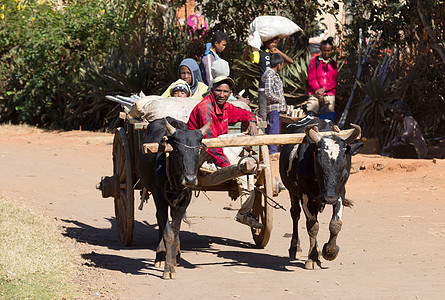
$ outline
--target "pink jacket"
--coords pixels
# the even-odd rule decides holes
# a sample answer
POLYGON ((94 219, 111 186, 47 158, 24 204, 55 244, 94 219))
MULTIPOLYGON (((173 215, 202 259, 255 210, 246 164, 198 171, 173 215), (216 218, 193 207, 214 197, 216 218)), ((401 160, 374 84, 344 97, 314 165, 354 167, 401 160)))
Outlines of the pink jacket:
MULTIPOLYGON (((256 118, 254 114, 246 110, 240 108, 228 102, 226 102, 221 110, 216 103, 213 93, 211 93, 195 106, 191 113, 188 123, 189 129, 194 130, 201 128, 211 119, 210 131, 203 138, 215 138, 220 135, 228 133, 228 126, 233 123, 242 122, 247 125, 251 122, 256 122, 256 118)), ((222 148, 210 148, 206 151, 214 158, 216 166, 225 167, 231 164, 225 155, 222 148)))
POLYGON ((307 74, 308 76, 308 92, 310 95, 315 94, 315 91, 322 87, 326 87, 326 91, 324 95, 335 95, 335 88, 337 84, 338 74, 337 67, 337 63, 333 60, 326 64, 320 57, 319 62, 318 68, 316 70, 316 61, 317 56, 311 58, 309 65, 307 74))

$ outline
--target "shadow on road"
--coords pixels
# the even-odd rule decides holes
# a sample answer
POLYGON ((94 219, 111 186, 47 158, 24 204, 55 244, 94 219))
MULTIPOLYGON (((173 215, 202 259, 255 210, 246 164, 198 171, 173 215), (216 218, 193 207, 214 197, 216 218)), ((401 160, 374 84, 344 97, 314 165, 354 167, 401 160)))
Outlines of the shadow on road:
MULTIPOLYGON (((255 252, 256 246, 252 243, 245 242, 228 238, 197 234, 197 233, 181 230, 180 235, 182 253, 190 252, 205 253, 214 255, 225 260, 199 264, 193 264, 182 258, 180 262, 180 267, 190 269, 208 265, 241 266, 289 272, 288 266, 304 268, 304 263, 297 261, 290 261, 287 257, 255 252), (217 245, 245 249, 247 251, 224 251, 217 245)), ((99 228, 74 220, 61 220, 68 225, 63 226, 66 231, 62 234, 81 243, 105 247, 109 249, 119 251, 123 250, 128 251, 146 249, 150 252, 155 252, 158 236, 157 225, 135 221, 134 227, 133 246, 124 246, 119 240, 116 227, 115 218, 107 218, 112 228, 99 228)), ((155 253, 148 255, 154 259, 133 258, 125 255, 101 254, 93 252, 81 254, 83 258, 90 261, 92 266, 137 275, 151 275, 157 277, 162 277, 162 270, 154 267, 154 261, 155 253)))

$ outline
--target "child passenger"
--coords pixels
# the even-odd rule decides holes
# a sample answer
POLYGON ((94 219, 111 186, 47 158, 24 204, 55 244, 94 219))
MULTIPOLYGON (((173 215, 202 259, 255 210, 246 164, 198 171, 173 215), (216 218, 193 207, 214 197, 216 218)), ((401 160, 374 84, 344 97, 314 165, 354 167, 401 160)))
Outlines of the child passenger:
POLYGON ((174 84, 174 86, 172 87, 170 96, 175 97, 190 97, 190 92, 191 94, 190 88, 186 82, 184 80, 178 79, 174 84))

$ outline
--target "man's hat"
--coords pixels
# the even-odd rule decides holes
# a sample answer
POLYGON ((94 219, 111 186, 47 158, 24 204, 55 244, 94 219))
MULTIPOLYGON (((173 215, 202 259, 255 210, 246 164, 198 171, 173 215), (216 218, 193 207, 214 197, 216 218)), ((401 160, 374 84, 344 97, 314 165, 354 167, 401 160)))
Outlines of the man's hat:
POLYGON ((220 85, 224 83, 228 84, 231 90, 232 89, 233 89, 235 84, 233 80, 233 79, 229 78, 231 77, 225 76, 219 76, 215 78, 214 77, 213 84, 213 88, 215 88, 220 85))

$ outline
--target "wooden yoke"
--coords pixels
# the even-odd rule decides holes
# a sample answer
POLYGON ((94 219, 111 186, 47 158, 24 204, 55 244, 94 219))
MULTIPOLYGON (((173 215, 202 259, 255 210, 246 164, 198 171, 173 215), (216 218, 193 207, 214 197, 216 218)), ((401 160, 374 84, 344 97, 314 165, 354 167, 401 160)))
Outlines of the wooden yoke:
MULTIPOLYGON (((252 146, 273 145, 296 144, 304 143, 305 133, 294 133, 292 134, 262 135, 251 136, 247 135, 243 136, 227 137, 220 137, 209 139, 203 139, 202 142, 206 147, 210 148, 229 147, 252 146)), ((143 145, 143 154, 151 153, 164 152, 172 151, 171 145, 164 143, 147 143, 143 145)), ((333 131, 319 132, 322 135, 336 135, 346 139, 355 129, 346 129, 348 130, 343 130, 337 133, 333 131)))

